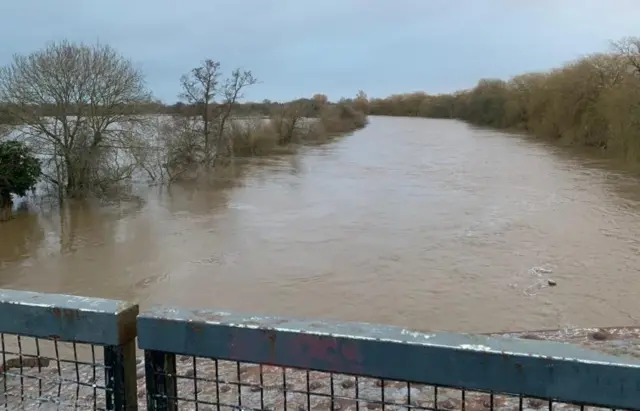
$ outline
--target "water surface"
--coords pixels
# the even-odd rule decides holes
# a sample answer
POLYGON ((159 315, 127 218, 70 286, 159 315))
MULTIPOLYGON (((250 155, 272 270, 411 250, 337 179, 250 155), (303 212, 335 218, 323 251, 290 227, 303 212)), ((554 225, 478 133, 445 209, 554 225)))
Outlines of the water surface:
POLYGON ((142 190, 143 201, 107 206, 75 206, 60 212, 28 213, 0 226, 0 287, 135 300, 144 305, 161 304, 251 312, 388 323, 422 329, 478 332, 635 324, 640 288, 640 181, 607 162, 509 134, 476 129, 455 121, 399 118, 372 118, 369 127, 327 146, 306 148, 298 155, 256 160, 241 169, 242 178, 223 187, 200 184, 142 190), (556 287, 546 286, 549 277, 558 282, 556 287))

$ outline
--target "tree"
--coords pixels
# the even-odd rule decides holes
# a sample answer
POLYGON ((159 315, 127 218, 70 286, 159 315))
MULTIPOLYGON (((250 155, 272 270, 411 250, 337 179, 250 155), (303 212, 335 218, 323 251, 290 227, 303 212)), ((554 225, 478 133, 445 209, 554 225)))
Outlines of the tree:
POLYGON ((369 100, 366 93, 364 91, 360 90, 359 90, 354 101, 354 108, 359 111, 366 114, 369 112, 369 100))
POLYGON ((312 100, 320 107, 325 105, 329 103, 328 97, 324 94, 317 93, 312 96, 312 100))
POLYGON ((211 144, 211 138, 210 134, 211 128, 211 106, 214 101, 219 82, 220 72, 220 63, 207 59, 202 64, 202 66, 192 69, 190 73, 181 77, 181 84, 183 91, 180 96, 190 104, 195 105, 199 115, 202 119, 202 125, 203 143, 206 162, 210 162, 211 144))
MULTIPOLYGON (((456 118, 480 125, 525 130, 542 138, 560 140, 565 144, 596 147, 633 162, 640 162, 640 37, 628 37, 612 44, 612 51, 585 56, 546 72, 520 74, 507 81, 495 79, 482 79, 474 88, 447 95, 431 96, 422 99, 419 116, 456 118)), ((372 113, 388 115, 412 115, 411 94, 371 100, 370 107, 372 113)))
POLYGON ((612 44, 614 50, 625 59, 630 68, 631 72, 635 73, 635 75, 640 75, 640 37, 626 37, 612 44))
POLYGON ((299 100, 279 105, 273 110, 270 120, 278 135, 278 144, 285 145, 293 142, 298 139, 298 135, 305 116, 308 111, 308 108, 303 100, 299 100))
POLYGON ((10 140, 8 141, 0 142, 0 208, 8 207, 11 203, 11 194, 23 196, 36 185, 41 173, 40 161, 36 159, 26 145, 18 141, 10 140))
POLYGON ((130 164, 121 164, 124 146, 123 136, 132 130, 128 125, 141 121, 141 117, 136 115, 136 109, 150 101, 142 73, 132 63, 109 46, 99 44, 91 46, 63 41, 50 44, 44 48, 28 55, 15 55, 12 63, 0 69, 0 101, 6 103, 8 113, 19 125, 20 137, 28 140, 39 154, 43 155, 47 180, 58 186, 60 195, 81 196, 131 175, 132 169, 130 164))
POLYGON ((219 62, 207 59, 200 66, 193 69, 181 78, 181 84, 183 91, 180 96, 189 104, 195 105, 198 109, 198 114, 202 121, 202 129, 204 157, 205 164, 210 165, 213 158, 213 150, 215 142, 215 159, 219 158, 223 154, 233 155, 232 140, 224 138, 227 125, 234 107, 239 100, 243 98, 243 89, 258 82, 250 71, 235 69, 228 78, 222 79, 221 67, 219 62))

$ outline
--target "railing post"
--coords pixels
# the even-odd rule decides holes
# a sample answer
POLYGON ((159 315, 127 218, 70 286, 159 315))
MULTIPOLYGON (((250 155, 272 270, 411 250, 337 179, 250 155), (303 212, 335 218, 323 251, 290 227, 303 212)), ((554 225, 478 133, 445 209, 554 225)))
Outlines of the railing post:
POLYGON ((135 340, 119 345, 104 346, 105 378, 106 386, 107 390, 106 395, 106 401, 107 409, 118 411, 137 411, 137 383, 136 360, 136 353, 135 340))
POLYGON ((145 350, 145 370, 147 394, 147 407, 148 411, 177 411, 177 390, 176 367, 176 354, 159 351, 145 350))
POLYGON ((135 350, 136 346, 138 305, 124 301, 56 294, 46 294, 32 292, 0 289, 0 333, 36 338, 53 339, 60 342, 70 342, 104 347, 104 355, 106 398, 105 408, 116 411, 136 411, 138 407, 137 399, 135 350))

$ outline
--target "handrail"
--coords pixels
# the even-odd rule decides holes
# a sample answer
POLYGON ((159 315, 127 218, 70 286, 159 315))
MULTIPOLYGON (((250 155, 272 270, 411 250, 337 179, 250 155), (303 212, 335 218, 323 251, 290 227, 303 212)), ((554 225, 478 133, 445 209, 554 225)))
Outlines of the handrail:
POLYGON ((0 289, 0 333, 26 335, 34 337, 57 339, 61 341, 77 342, 104 345, 119 345, 135 339, 136 335, 136 317, 139 311, 138 305, 123 301, 55 294, 36 293, 36 292, 0 289))
POLYGON ((560 401, 617 408, 637 408, 640 404, 640 360, 608 355, 563 343, 514 339, 447 333, 426 334, 396 327, 378 325, 289 319, 280 317, 246 316, 222 312, 155 307, 144 311, 138 317, 139 347, 145 350, 339 373, 426 384, 552 399, 560 401))

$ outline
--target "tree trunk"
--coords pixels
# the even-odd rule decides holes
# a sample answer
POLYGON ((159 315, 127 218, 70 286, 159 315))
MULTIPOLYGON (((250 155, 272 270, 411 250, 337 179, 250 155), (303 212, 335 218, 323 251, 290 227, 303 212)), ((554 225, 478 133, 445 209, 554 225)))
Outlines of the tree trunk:
POLYGON ((203 118, 204 147, 205 155, 205 159, 207 167, 211 165, 211 153, 210 130, 209 108, 209 104, 205 103, 204 107, 203 118))
POLYGON ((84 196, 89 185, 90 164, 87 158, 74 158, 65 156, 66 174, 66 194, 70 197, 80 197, 84 196))
POLYGON ((70 197, 75 198, 83 196, 85 187, 85 179, 83 174, 85 173, 83 167, 73 164, 67 170, 67 179, 66 194, 70 197))
POLYGON ((10 219, 12 214, 12 201, 10 193, 0 193, 0 221, 6 221, 10 219))

